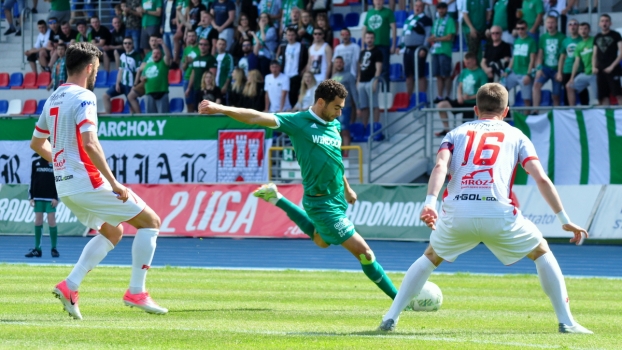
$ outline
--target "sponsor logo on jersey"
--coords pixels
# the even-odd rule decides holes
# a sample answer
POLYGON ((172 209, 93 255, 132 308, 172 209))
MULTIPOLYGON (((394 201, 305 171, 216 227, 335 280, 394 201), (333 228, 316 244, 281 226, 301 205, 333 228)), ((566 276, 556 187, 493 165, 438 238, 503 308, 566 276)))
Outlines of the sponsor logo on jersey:
POLYGON ((55 176, 55 182, 59 182, 69 180, 73 178, 73 175, 68 175, 66 176, 55 176))
POLYGON ((353 226, 352 222, 347 218, 343 218, 338 221, 338 222, 334 224, 334 227, 337 231, 338 229, 338 233, 342 238, 353 226))
POLYGON ((497 201, 497 197, 487 196, 489 197, 483 196, 481 198, 479 194, 463 194, 459 195, 455 195, 454 200, 458 200, 477 201, 497 201))
POLYGON ((66 160, 65 159, 59 160, 57 159, 64 153, 64 149, 59 150, 61 151, 55 153, 54 156, 53 160, 54 166, 54 170, 60 171, 65 169, 65 164, 66 160))
POLYGON ((89 106, 95 106, 96 104, 96 102, 94 101, 84 101, 80 103, 81 108, 82 107, 89 106))
POLYGON ((341 146, 341 140, 339 139, 334 139, 326 136, 320 135, 312 135, 312 139, 314 143, 319 144, 336 147, 340 148, 341 146))
POLYGON ((474 171, 462 177, 461 184, 461 188, 491 188, 494 182, 493 175, 493 168, 488 168, 474 171))
POLYGON ((57 93, 52 95, 49 99, 52 102, 56 101, 58 99, 66 97, 64 92, 61 93, 57 93))
POLYGON ((313 128, 317 129, 318 128, 316 124, 314 122, 311 126, 311 128, 313 128))

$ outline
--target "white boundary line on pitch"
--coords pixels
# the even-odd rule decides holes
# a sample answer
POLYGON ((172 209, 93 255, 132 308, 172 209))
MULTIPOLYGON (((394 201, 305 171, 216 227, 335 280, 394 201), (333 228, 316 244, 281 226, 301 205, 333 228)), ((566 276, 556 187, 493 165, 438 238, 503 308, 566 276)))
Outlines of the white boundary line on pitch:
MULTIPOLYGON (((149 268, 166 268, 189 269, 219 270, 262 271, 289 271, 312 272, 332 272, 355 273, 360 273, 362 270, 346 269, 323 269, 301 268, 261 268, 239 267, 213 267, 191 266, 154 265, 149 268)), ((500 277, 518 275, 523 275, 538 276, 534 273, 489 273, 467 272, 434 272, 433 275, 464 275, 487 276, 496 276, 500 277)), ((608 276, 582 275, 564 275, 564 278, 583 279, 597 279, 622 280, 622 277, 608 276)), ((24 263, 0 262, 0 266, 5 265, 22 265, 45 266, 61 266, 72 267, 76 264, 42 263, 24 263)), ((131 265, 121 264, 100 264, 96 266, 99 267, 131 268, 131 265)), ((387 273, 405 274, 407 271, 402 271, 386 270, 387 273)))

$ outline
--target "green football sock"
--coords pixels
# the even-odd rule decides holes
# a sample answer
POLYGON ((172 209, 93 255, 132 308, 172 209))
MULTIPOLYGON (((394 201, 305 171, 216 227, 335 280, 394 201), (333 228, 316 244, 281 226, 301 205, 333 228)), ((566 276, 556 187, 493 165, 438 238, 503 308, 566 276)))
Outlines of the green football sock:
POLYGON ((40 250, 41 250, 41 244, 42 230, 43 226, 36 226, 35 224, 35 249, 40 250))
POLYGON ((50 231, 51 247, 52 249, 57 247, 57 243, 58 233, 57 228, 56 226, 52 227, 50 225, 49 229, 50 231))
POLYGON ((362 269, 366 276, 379 287, 382 291, 392 299, 394 299, 397 294, 397 290, 388 276, 387 276, 382 267, 374 258, 370 261, 366 259, 365 255, 361 255, 361 263, 362 269))
POLYGON ((282 197, 276 202, 276 206, 284 211, 291 220, 306 234, 312 239, 314 238, 315 228, 312 221, 308 216, 306 212, 290 201, 286 197, 282 197))

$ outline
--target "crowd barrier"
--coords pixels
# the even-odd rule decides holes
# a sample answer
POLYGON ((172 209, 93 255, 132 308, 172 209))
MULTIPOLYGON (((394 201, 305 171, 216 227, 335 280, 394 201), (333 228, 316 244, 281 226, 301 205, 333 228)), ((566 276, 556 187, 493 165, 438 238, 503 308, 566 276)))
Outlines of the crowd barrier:
MULTIPOLYGON (((280 209, 251 195, 257 184, 174 184, 158 185, 136 184, 129 187, 145 200, 159 215, 162 221, 161 236, 256 238, 308 238, 280 209)), ((427 187, 423 185, 354 185, 353 189, 358 193, 357 203, 348 206, 346 214, 355 225, 358 232, 367 239, 427 241, 431 232, 419 219, 419 214, 425 200, 427 187)), ((569 185, 557 187, 566 210, 573 222, 589 229, 591 239, 622 239, 622 185, 569 185)), ((34 214, 28 203, 28 185, 0 185, 0 234, 32 234, 34 214)), ((520 209, 525 217, 534 222, 546 238, 570 238, 571 234, 562 230, 556 217, 539 193, 537 187, 516 185, 514 189, 520 209)), ((86 230, 61 203, 57 214, 60 235, 86 235, 86 230)), ((294 203, 301 205, 304 190, 300 184, 279 185, 279 191, 294 203)), ((135 234, 135 229, 126 225, 125 230, 126 234, 135 234)))

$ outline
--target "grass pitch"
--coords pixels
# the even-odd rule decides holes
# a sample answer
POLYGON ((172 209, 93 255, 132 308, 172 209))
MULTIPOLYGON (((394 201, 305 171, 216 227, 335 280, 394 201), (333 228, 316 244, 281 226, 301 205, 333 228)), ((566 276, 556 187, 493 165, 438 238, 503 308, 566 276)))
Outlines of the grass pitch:
MULTIPOLYGON (((387 334, 373 331, 392 302, 361 273, 330 272, 222 270, 154 268, 148 274, 148 287, 155 301, 171 310, 168 315, 156 316, 123 306, 122 297, 129 282, 130 268, 100 267, 90 272, 80 290, 80 305, 84 321, 72 320, 51 293, 52 287, 70 272, 69 266, 36 266, 0 264, 0 348, 113 349, 128 348, 141 349, 168 348, 225 349, 237 348, 258 349, 301 349, 322 348, 345 349, 525 349, 622 349, 622 303, 619 298, 622 280, 598 279, 566 279, 575 318, 584 326, 594 331, 594 335, 557 334, 557 322, 549 301, 541 290, 537 276, 525 275, 507 276, 435 275, 430 278, 443 290, 444 302, 439 312, 403 312, 396 332, 387 334)), ((399 286, 404 275, 391 273, 392 280, 399 286)))

